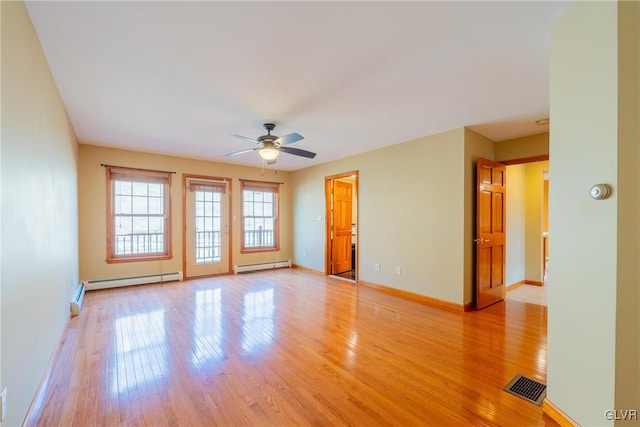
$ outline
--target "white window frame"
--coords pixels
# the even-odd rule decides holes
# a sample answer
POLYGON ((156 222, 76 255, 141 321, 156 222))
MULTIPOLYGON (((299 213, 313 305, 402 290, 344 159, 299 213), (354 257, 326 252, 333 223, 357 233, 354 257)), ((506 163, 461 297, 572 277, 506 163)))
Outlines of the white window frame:
POLYGON ((242 181, 242 187, 241 192, 242 196, 241 207, 241 253, 267 252, 280 250, 279 240, 280 236, 279 229, 279 183, 273 183, 254 181, 242 181), (247 241, 245 227, 246 219, 257 218, 261 219, 268 218, 273 218, 273 244, 257 246, 253 245, 249 246, 247 241), (268 193, 273 194, 273 216, 269 217, 262 216, 245 216, 245 203, 253 203, 245 200, 245 191, 268 193))

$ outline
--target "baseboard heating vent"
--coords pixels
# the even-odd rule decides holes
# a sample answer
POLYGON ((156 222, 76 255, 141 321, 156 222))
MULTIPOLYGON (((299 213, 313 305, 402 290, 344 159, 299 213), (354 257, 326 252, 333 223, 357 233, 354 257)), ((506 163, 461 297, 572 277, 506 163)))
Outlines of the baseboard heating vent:
POLYGON ((233 270, 235 274, 251 272, 261 270, 279 268, 291 268, 291 260, 284 260, 286 261, 281 261, 262 263, 251 264, 239 265, 234 265, 233 270))
POLYGON ((79 315, 80 311, 81 311, 85 294, 85 287, 83 283, 79 283, 75 291, 72 299, 70 305, 71 316, 75 316, 79 315))
POLYGON ((180 270, 179 272, 175 272, 159 274, 135 276, 131 277, 118 278, 98 280, 93 280, 85 281, 84 283, 86 290, 94 290, 127 286, 174 281, 181 281, 183 278, 183 274, 180 270))
POLYGON ((521 398, 537 405, 541 406, 543 401, 546 396, 546 385, 526 377, 521 374, 517 374, 505 387, 504 390, 521 398))

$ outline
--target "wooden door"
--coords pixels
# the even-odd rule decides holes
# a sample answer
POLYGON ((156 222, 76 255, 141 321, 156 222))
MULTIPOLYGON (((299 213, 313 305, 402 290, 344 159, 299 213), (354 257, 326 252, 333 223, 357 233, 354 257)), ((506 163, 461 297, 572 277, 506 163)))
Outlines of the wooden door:
POLYGON ((337 274, 352 269, 352 241, 351 237, 352 231, 352 209, 353 187, 351 183, 339 181, 335 180, 333 187, 333 199, 332 220, 333 230, 331 254, 332 256, 332 269, 331 274, 337 274))
POLYGON ((476 244, 476 308, 481 309, 504 299, 506 272, 505 218, 506 210, 506 165, 485 159, 479 158, 477 162, 476 237, 474 240, 476 244))
POLYGON ((228 190, 226 181, 210 180, 200 178, 194 179, 186 178, 185 207, 185 259, 184 264, 186 277, 206 276, 229 273, 229 253, 228 190))

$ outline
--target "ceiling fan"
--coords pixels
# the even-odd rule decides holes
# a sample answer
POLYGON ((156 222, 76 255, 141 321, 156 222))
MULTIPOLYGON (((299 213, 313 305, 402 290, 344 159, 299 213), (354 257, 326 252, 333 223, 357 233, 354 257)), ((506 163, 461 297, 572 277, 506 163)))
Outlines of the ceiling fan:
POLYGON ((275 124, 271 123, 266 123, 262 126, 268 131, 267 135, 260 136, 256 139, 249 138, 244 136, 232 134, 231 136, 247 141, 251 142, 258 145, 258 147, 231 153, 225 155, 226 157, 238 155, 257 150, 259 155, 268 164, 275 164, 280 152, 308 158, 314 158, 316 153, 300 149, 289 147, 288 145, 304 139, 303 136, 297 133, 292 133, 279 137, 275 135, 271 135, 271 131, 275 128, 275 124))

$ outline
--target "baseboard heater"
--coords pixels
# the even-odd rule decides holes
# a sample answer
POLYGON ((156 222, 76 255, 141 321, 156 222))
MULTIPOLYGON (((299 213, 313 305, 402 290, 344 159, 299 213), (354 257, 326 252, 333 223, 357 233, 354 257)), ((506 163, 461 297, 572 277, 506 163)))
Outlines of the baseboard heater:
POLYGON ((79 283, 77 286, 72 299, 70 305, 71 316, 75 316, 79 315, 80 311, 81 311, 85 294, 85 287, 83 283, 79 283))
POLYGON ((183 274, 180 270, 179 272, 175 272, 159 274, 135 276, 131 277, 118 278, 98 280, 83 281, 86 290, 93 290, 128 286, 146 284, 175 281, 181 281, 183 278, 183 274))
POLYGON ((234 274, 244 273, 256 271, 261 270, 279 268, 291 268, 291 260, 286 260, 282 261, 279 261, 263 263, 250 264, 238 265, 234 265, 233 268, 234 274))

